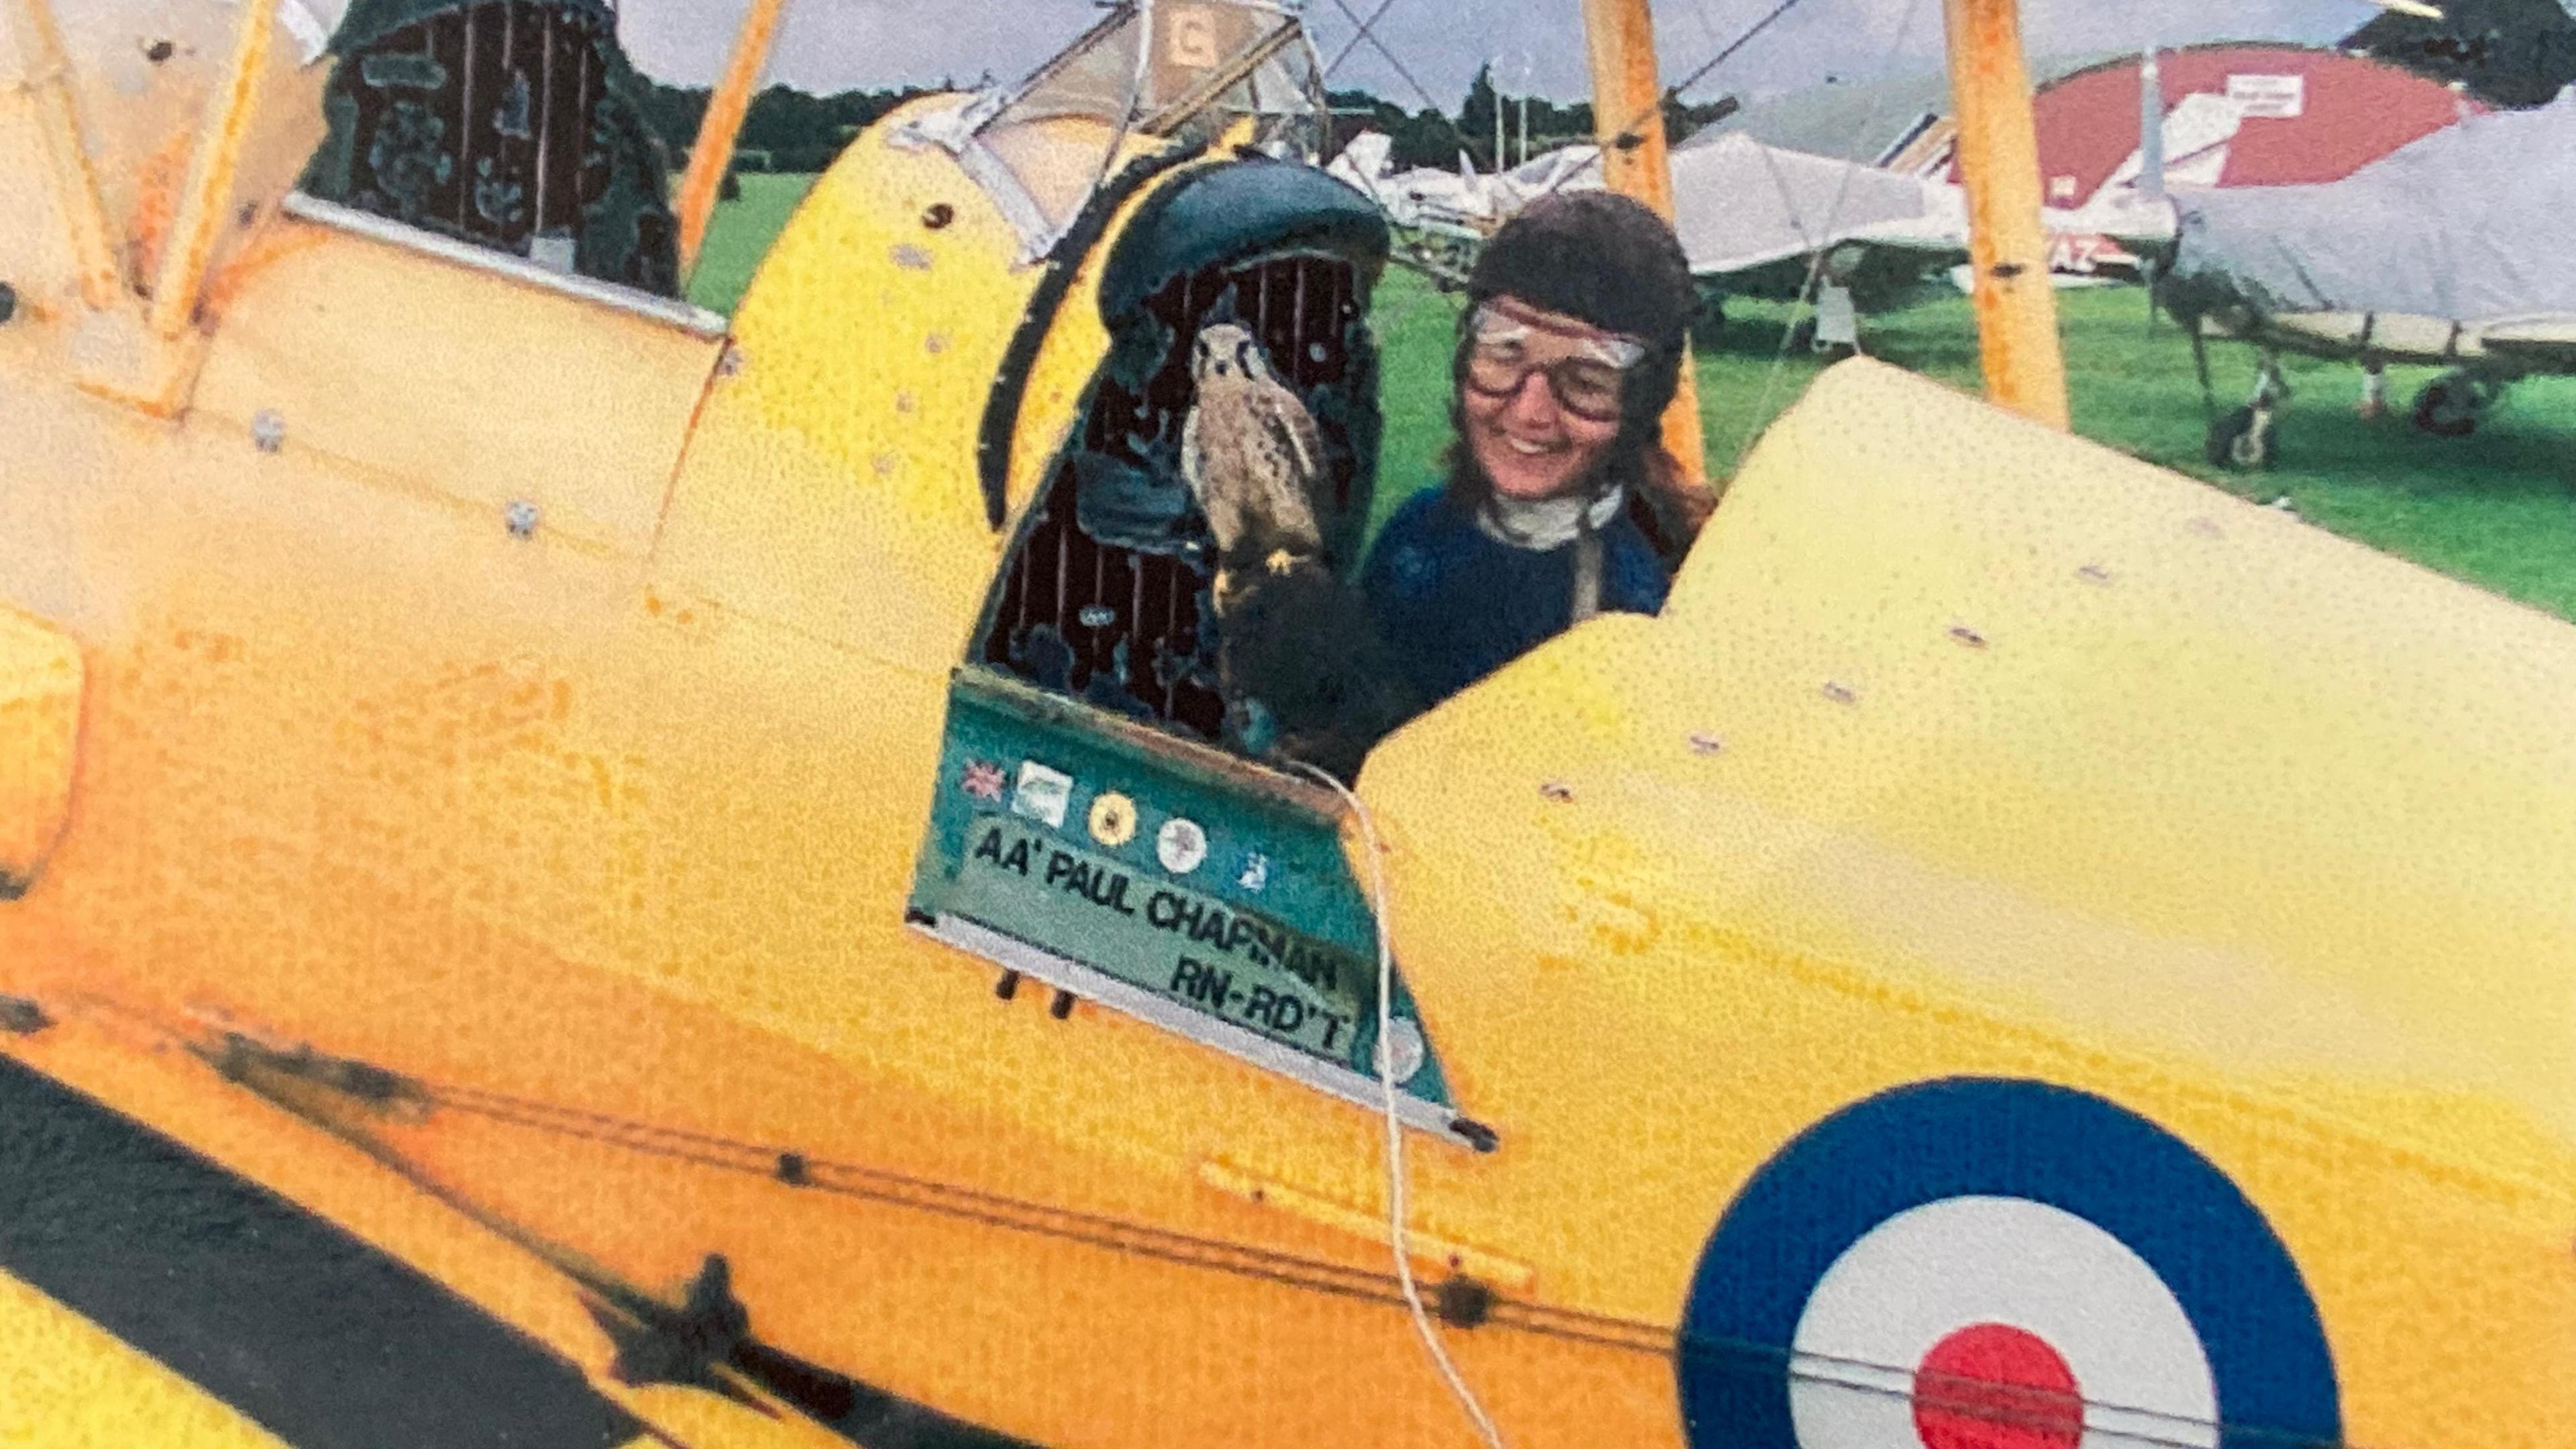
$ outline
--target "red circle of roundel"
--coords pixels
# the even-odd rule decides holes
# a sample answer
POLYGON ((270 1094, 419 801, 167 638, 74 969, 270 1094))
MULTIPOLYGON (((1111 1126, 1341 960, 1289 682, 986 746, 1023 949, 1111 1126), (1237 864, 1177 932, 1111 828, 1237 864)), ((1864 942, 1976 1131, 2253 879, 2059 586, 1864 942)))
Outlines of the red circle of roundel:
POLYGON ((1911 1406, 1917 1435, 1926 1449, 2077 1449, 2084 1427, 2081 1395, 2074 1375, 2062 1356, 2036 1335, 2010 1325, 1988 1322, 1961 1328, 1935 1345, 1915 1372, 1911 1406))
MULTIPOLYGON (((1957 1387, 1956 1376, 1926 1380, 1920 1366, 1936 1355, 1959 1364, 1979 1359, 1996 1374, 1986 1393, 1957 1393, 1935 1404, 1934 1420, 1965 1434, 1979 1426, 2027 1425, 2034 1409, 2053 1409, 2086 1431, 2192 1449, 2219 1449, 2215 1380, 2199 1333, 2159 1273, 2119 1240, 2080 1214, 2018 1196, 1965 1194, 1940 1198, 1886 1217, 1846 1247, 1811 1288, 1792 1334, 1789 1397, 1797 1449, 1945 1449, 1922 1436, 1916 1389, 1957 1387), (2080 1387, 2085 1399, 2031 1403, 2029 1386, 2060 1378, 2080 1387)), ((2048 1449, 2012 1438, 1972 1449, 2048 1449)))

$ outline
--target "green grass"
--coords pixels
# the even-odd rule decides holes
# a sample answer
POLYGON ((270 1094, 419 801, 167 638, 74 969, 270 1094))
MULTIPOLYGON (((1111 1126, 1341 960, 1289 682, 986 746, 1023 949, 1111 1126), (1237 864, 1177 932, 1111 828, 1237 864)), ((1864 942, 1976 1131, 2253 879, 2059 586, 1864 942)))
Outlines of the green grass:
MULTIPOLYGON (((2169 318, 2147 330, 2142 296, 2133 288, 2063 291, 2058 297, 2076 432, 2258 502, 2286 495, 2301 517, 2346 536, 2563 617, 2576 619, 2576 379, 2537 379, 2517 385, 2468 439, 2438 439, 2416 432, 2405 419, 2415 390, 2435 369, 2390 369, 2391 416, 2366 424, 2356 414, 2361 375, 2355 367, 2291 357, 2284 364, 2293 393, 2275 437, 2280 462, 2264 472, 2230 475, 2203 462, 2205 418, 2186 340, 2169 318)), ((1435 477, 1450 436, 1448 365, 1458 304, 1412 273, 1393 269, 1379 288, 1373 317, 1384 357, 1381 402, 1387 425, 1376 505, 1379 518, 1435 477)), ((1729 474, 1750 431, 1792 404, 1824 363, 1800 350, 1775 367, 1787 306, 1733 301, 1725 334, 1696 359, 1711 473, 1729 474)), ((719 207, 689 296, 700 305, 728 313, 813 177, 745 174, 742 199, 719 207)), ((1871 354, 1973 392, 1979 387, 1973 318, 1965 297, 1944 296, 1862 323, 1871 354)), ((2213 375, 2222 409, 2238 406, 2253 386, 2251 350, 2223 344, 2212 348, 2213 375)))
MULTIPOLYGON (((2361 372, 2350 364, 2284 359, 2292 395, 2275 436, 2279 462, 2260 473, 2230 474, 2204 462, 2205 416, 2186 338, 2168 317, 2147 331, 2143 296, 2132 287, 2062 291, 2058 298, 2074 425, 2078 434, 2259 502, 2286 496, 2300 516, 2330 530, 2562 617, 2576 618, 2576 379, 2538 378, 2515 385, 2468 439, 2442 439, 2417 432, 2406 419, 2414 393, 2438 368, 2391 368, 2387 374, 2391 414, 2371 423, 2358 418, 2361 372)), ((1447 364, 1458 304, 1410 273, 1395 272, 1381 285, 1375 314, 1387 358, 1382 396, 1388 427, 1378 505, 1381 515, 1433 476, 1449 436, 1447 364)), ((1723 335, 1696 358, 1709 467, 1717 477, 1731 473, 1749 432, 1792 404, 1825 362, 1799 350, 1774 369, 1789 307, 1736 300, 1723 335)), ((1945 296, 1862 322, 1864 342, 1874 356, 1973 392, 1980 389, 1973 317, 1965 297, 1945 296)), ((2251 392, 2256 364, 2250 348, 2213 345, 2213 379, 2222 410, 2237 407, 2251 392)))
POLYGON ((688 281, 688 299, 695 304, 730 316, 757 267, 817 178, 811 174, 740 174, 741 194, 738 200, 720 203, 710 221, 698 266, 688 281))

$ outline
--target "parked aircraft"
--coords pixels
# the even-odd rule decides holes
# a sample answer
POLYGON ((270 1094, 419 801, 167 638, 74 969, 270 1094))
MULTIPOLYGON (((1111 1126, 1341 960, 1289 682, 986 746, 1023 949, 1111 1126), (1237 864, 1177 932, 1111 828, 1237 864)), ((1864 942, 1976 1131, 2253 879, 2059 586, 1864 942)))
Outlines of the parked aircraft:
POLYGON ((2209 457, 2230 467, 2261 467, 2273 460, 2276 413, 2288 394, 2276 362, 2283 351, 2359 362, 2375 401, 2380 368, 2393 363, 2444 366, 2413 400, 2413 425, 2441 436, 2466 436, 2516 379, 2576 371, 2576 272, 2562 264, 2564 219, 2576 205, 2576 95, 2543 107, 2471 116, 2335 183, 2222 191, 2176 191, 2171 206, 2106 223, 2169 255, 2158 293, 2162 305, 2191 327, 2195 348, 2214 338, 2247 342, 2261 354, 2257 385, 2248 403, 2221 417, 2213 399, 2209 457))
MULTIPOLYGON (((1967 253, 1965 210, 1956 187, 1769 145, 1730 132, 1711 142, 1675 149, 1671 162, 1679 237, 1717 317, 1727 295, 1786 299, 1821 293, 1820 308, 1841 321, 1820 333, 1820 343, 1852 342, 1852 314, 1889 306, 1967 253)), ((1387 165, 1384 138, 1370 133, 1352 141, 1332 172, 1376 201, 1399 230, 1441 239, 1428 250, 1428 268, 1451 282, 1462 280, 1481 239, 1532 200, 1559 190, 1599 189, 1603 182, 1597 146, 1562 146, 1504 173, 1479 177, 1463 161, 1459 174, 1422 169, 1394 171, 1387 165)))

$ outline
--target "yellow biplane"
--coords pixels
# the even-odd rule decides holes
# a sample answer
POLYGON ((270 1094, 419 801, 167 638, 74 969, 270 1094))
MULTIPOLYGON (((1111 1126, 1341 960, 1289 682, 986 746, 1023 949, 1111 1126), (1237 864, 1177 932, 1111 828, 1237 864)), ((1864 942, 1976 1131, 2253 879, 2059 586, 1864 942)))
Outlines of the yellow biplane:
POLYGON ((2576 630, 1865 360, 1831 369, 1758 446, 1656 616, 1594 619, 1413 723, 1370 756, 1355 797, 1238 748, 1216 683, 1205 536, 1172 474, 1192 336, 1220 319, 1253 330, 1322 425, 1346 561, 1379 481, 1371 297, 1387 235, 1364 201, 1291 158, 1318 86, 1296 14, 1251 0, 1125 3, 1026 83, 916 101, 859 136, 802 205, 729 322, 668 294, 693 219, 624 128, 613 12, 594 0, 361 0, 327 37, 293 4, 8 0, 13 86, 0 101, 0 439, 0 1432, 44 1444, 1651 1444, 1813 1449, 2543 1449, 2576 1433, 2576 630))

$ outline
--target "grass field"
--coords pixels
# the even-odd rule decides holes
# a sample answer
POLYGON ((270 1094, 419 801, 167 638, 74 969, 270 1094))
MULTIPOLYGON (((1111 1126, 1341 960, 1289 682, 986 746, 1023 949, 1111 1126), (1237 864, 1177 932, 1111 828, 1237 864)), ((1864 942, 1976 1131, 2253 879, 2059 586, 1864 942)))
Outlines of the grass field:
POLYGON ((700 306, 729 315, 739 301, 759 263, 815 180, 813 175, 782 175, 748 173, 740 174, 740 199, 720 203, 710 222, 699 265, 688 281, 689 300, 700 306))
MULTIPOLYGON (((2391 416, 2366 424, 2356 414, 2361 375, 2354 367, 2290 358, 2284 367, 2294 393, 2277 432, 2278 464, 2258 474, 2224 474, 2203 462, 2204 416, 2186 340, 2169 319, 2147 331, 2142 297, 2132 288, 2061 292, 2061 320, 2076 432, 2258 502, 2286 496, 2300 516, 2339 533, 2564 617, 2576 619, 2576 379, 2540 379, 2517 385, 2471 438, 2437 439, 2415 432, 2403 414, 2431 368, 2390 370, 2391 416)), ((1393 271, 1379 289, 1374 318, 1385 360, 1382 400, 1387 426, 1378 505, 1381 515, 1432 478, 1449 433, 1447 364, 1458 305, 1409 272, 1393 271)), ((1787 307, 1736 302, 1724 335, 1697 360, 1711 471, 1729 472, 1749 432, 1792 403, 1823 363, 1800 352, 1774 370, 1787 307)), ((729 312, 812 177, 745 175, 741 200, 720 207, 690 295, 702 306, 729 312)), ((1863 322, 1864 343, 1882 359, 1973 391, 1978 387, 1974 326, 1966 298, 1947 296, 1863 322)), ((2253 358, 2248 349, 2221 346, 2211 356, 2222 407, 2237 406, 2253 385, 2253 358)))

